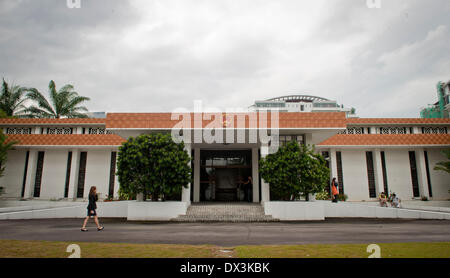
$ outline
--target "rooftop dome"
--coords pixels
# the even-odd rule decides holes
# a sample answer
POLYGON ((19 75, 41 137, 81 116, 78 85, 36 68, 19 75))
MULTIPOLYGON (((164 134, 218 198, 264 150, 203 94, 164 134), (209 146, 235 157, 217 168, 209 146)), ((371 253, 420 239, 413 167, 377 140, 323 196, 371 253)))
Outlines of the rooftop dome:
POLYGON ((268 99, 265 101, 276 101, 295 102, 304 102, 323 101, 331 101, 328 99, 316 96, 306 95, 287 95, 289 96, 284 96, 268 99))

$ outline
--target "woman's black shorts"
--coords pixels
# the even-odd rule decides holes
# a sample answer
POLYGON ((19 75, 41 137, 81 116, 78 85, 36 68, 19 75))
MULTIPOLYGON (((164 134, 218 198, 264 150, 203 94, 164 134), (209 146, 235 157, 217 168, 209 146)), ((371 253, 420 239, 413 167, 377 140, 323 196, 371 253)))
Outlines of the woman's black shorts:
POLYGON ((87 215, 88 216, 97 216, 96 211, 97 210, 89 210, 88 208, 87 215))

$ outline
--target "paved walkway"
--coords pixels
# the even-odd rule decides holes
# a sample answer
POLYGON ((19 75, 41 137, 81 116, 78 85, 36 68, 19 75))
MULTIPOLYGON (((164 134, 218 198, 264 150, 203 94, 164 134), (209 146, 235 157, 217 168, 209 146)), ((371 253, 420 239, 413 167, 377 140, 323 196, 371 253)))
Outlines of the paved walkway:
POLYGON ((117 219, 101 219, 101 223, 105 226, 105 231, 97 232, 92 221, 88 226, 89 232, 84 233, 79 230, 82 223, 82 219, 47 219, 43 220, 10 220, 0 221, 0 239, 33 240, 65 241, 72 242, 117 242, 167 244, 208 244, 221 246, 286 244, 331 243, 372 243, 395 242, 425 242, 450 241, 450 220, 426 220, 334 219, 318 222, 285 223, 151 223, 129 222, 117 219))

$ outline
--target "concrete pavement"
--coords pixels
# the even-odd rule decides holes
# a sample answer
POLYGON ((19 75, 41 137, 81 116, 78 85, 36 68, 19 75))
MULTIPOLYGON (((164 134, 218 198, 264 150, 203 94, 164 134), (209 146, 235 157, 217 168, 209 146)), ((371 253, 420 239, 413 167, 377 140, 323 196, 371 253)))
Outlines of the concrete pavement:
POLYGON ((373 243, 396 242, 427 242, 450 241, 450 221, 446 220, 350 219, 329 219, 325 221, 315 222, 288 223, 284 222, 274 223, 170 223, 128 222, 123 219, 100 219, 101 224, 106 227, 104 231, 98 232, 92 220, 88 226, 89 232, 81 232, 80 228, 82 224, 82 219, 45 219, 43 220, 10 220, 0 221, 0 239, 33 240, 63 241, 74 242, 113 242, 136 243, 165 244, 207 244, 223 246, 250 245, 308 244, 319 243, 327 244, 336 243, 373 243))

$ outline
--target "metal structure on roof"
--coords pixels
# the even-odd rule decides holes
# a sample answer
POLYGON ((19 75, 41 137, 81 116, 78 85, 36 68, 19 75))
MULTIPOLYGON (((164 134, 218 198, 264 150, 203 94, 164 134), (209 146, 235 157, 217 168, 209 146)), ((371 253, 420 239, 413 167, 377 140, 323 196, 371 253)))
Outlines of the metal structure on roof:
POLYGON ((331 101, 328 99, 316 96, 306 95, 287 95, 289 96, 284 96, 273 98, 266 100, 267 101, 276 101, 295 102, 304 102, 323 101, 331 101))

